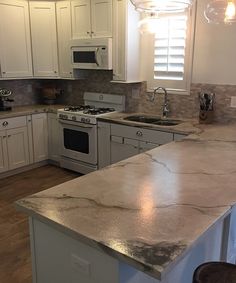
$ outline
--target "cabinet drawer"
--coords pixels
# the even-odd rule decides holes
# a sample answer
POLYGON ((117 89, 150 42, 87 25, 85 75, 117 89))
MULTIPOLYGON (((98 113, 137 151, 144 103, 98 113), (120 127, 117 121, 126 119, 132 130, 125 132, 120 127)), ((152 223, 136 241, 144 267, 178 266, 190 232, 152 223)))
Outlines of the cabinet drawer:
POLYGON ((134 127, 112 124, 111 127, 111 134, 116 136, 120 136, 128 138, 135 139, 142 141, 147 141, 152 143, 161 145, 173 141, 173 133, 164 132, 155 130, 144 129, 139 127, 134 127))
POLYGON ((4 119, 0 119, 0 130, 11 129, 15 128, 22 127, 26 126, 27 122, 26 121, 26 116, 21 116, 17 117, 4 119))

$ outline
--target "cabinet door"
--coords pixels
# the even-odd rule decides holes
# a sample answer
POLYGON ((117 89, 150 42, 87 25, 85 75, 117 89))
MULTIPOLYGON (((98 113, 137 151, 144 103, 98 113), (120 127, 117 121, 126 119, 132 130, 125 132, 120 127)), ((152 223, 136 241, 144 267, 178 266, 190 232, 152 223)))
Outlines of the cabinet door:
POLYGON ((71 58, 71 54, 69 42, 71 39, 71 18, 70 1, 60 1, 56 3, 57 25, 58 44, 59 60, 59 71, 60 77, 65 78, 71 78, 72 76, 71 58))
POLYGON ((34 157, 34 161, 37 162, 45 160, 48 158, 48 131, 47 116, 46 112, 41 114, 36 114, 32 115, 32 127, 33 137, 34 157))
POLYGON ((19 128, 7 130, 7 145, 8 151, 9 165, 9 169, 12 170, 29 164, 29 153, 28 136, 27 127, 23 127, 19 128))
POLYGON ((34 76, 41 77, 58 77, 58 65, 57 44, 56 27, 55 2, 43 2, 31 1, 30 4, 30 14, 31 26, 32 40, 33 60, 34 76))
POLYGON ((49 113, 48 116, 48 143, 49 151, 48 149, 49 155, 49 159, 53 160, 54 161, 59 161, 60 145, 59 125, 59 123, 57 118, 57 114, 51 113, 49 113))
POLYGON ((75 0, 71 2, 72 16, 72 35, 73 39, 80 38, 90 38, 91 36, 91 23, 90 4, 90 0, 75 0))
POLYGON ((139 151, 140 153, 150 150, 159 146, 158 144, 148 142, 140 141, 139 147, 139 151))
POLYGON ((0 20, 1 18, 0 27, 0 57, 2 77, 10 78, 15 77, 32 77, 32 65, 31 50, 30 35, 29 20, 28 1, 19 1, 0 0, 0 20))
POLYGON ((140 141, 131 139, 115 136, 111 136, 111 164, 115 163, 122 160, 126 159, 135 155, 139 153, 139 142, 140 141))
POLYGON ((112 37, 112 0, 91 0, 91 13, 92 25, 92 29, 91 34, 92 32, 92 37, 112 37))
POLYGON ((8 170, 8 157, 7 150, 6 135, 6 131, 0 131, 0 173, 4 172, 8 170))
POLYGON ((111 157, 110 158, 111 153, 110 144, 110 123, 98 122, 98 168, 100 169, 109 165, 110 165, 110 161, 111 157))
POLYGON ((139 64, 140 60, 139 49, 139 32, 137 27, 138 25, 140 13, 136 11, 130 0, 114 0, 113 3, 113 79, 118 81, 135 82, 140 81, 139 72, 140 69, 139 64))

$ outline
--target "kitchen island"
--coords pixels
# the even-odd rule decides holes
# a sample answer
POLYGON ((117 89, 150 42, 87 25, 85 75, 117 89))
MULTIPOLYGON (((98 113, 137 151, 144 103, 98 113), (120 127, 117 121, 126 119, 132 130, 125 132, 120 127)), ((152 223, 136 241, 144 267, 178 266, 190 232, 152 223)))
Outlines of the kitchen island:
POLYGON ((235 232, 233 228, 234 216, 234 206, 236 202, 236 124, 222 125, 198 126, 197 134, 192 134, 181 141, 172 142, 87 175, 17 201, 17 207, 30 216, 32 254, 34 281, 38 283, 44 282, 121 283, 190 283, 194 269, 204 261, 217 260, 233 260, 235 253, 235 232))

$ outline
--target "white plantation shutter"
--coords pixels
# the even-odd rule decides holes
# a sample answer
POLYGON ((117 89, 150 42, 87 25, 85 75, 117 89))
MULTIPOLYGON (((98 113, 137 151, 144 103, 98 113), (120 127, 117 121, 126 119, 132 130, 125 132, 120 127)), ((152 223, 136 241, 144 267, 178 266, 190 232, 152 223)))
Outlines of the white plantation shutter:
POLYGON ((194 30, 195 14, 196 12, 195 5, 190 9, 177 14, 167 15, 161 15, 161 18, 157 19, 154 26, 155 34, 142 33, 141 38, 141 75, 143 79, 147 81, 147 86, 150 91, 160 86, 164 87, 169 91, 173 93, 179 93, 188 94, 190 90, 191 76, 192 65, 194 30))
POLYGON ((187 15, 182 15, 169 18, 159 19, 157 23, 157 32, 155 36, 154 57, 154 79, 165 80, 184 80, 185 64, 185 59, 187 28, 187 15))

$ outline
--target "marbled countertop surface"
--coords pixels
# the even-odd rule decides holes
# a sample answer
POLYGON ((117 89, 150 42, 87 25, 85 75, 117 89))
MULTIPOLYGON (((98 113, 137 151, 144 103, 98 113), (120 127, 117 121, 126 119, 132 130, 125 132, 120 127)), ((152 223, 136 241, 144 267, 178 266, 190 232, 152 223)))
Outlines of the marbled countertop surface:
POLYGON ((154 124, 150 124, 132 121, 131 121, 124 119, 130 116, 136 116, 153 117, 157 118, 159 116, 151 115, 150 115, 146 113, 135 113, 119 112, 115 112, 113 113, 109 113, 105 115, 98 118, 99 121, 112 123, 126 125, 126 126, 139 127, 147 129, 155 130, 159 130, 167 132, 174 132, 182 134, 186 134, 195 133, 201 131, 198 127, 195 127, 199 124, 197 120, 190 119, 186 119, 172 118, 174 117, 163 119, 166 120, 176 120, 180 122, 178 125, 172 126, 162 126, 154 124))
POLYGON ((54 105, 32 105, 20 106, 12 107, 12 110, 8 111, 0 111, 0 119, 9 118, 14 117, 27 115, 46 112, 56 113, 57 111, 57 109, 62 108, 65 106, 63 105, 56 104, 54 105))
POLYGON ((17 201, 17 207, 28 214, 58 228, 73 237, 99 250, 123 261, 159 279, 186 253, 201 235, 218 220, 225 216, 236 202, 236 124, 230 125, 194 125, 199 130, 181 141, 170 143, 120 162, 103 169, 17 201))

